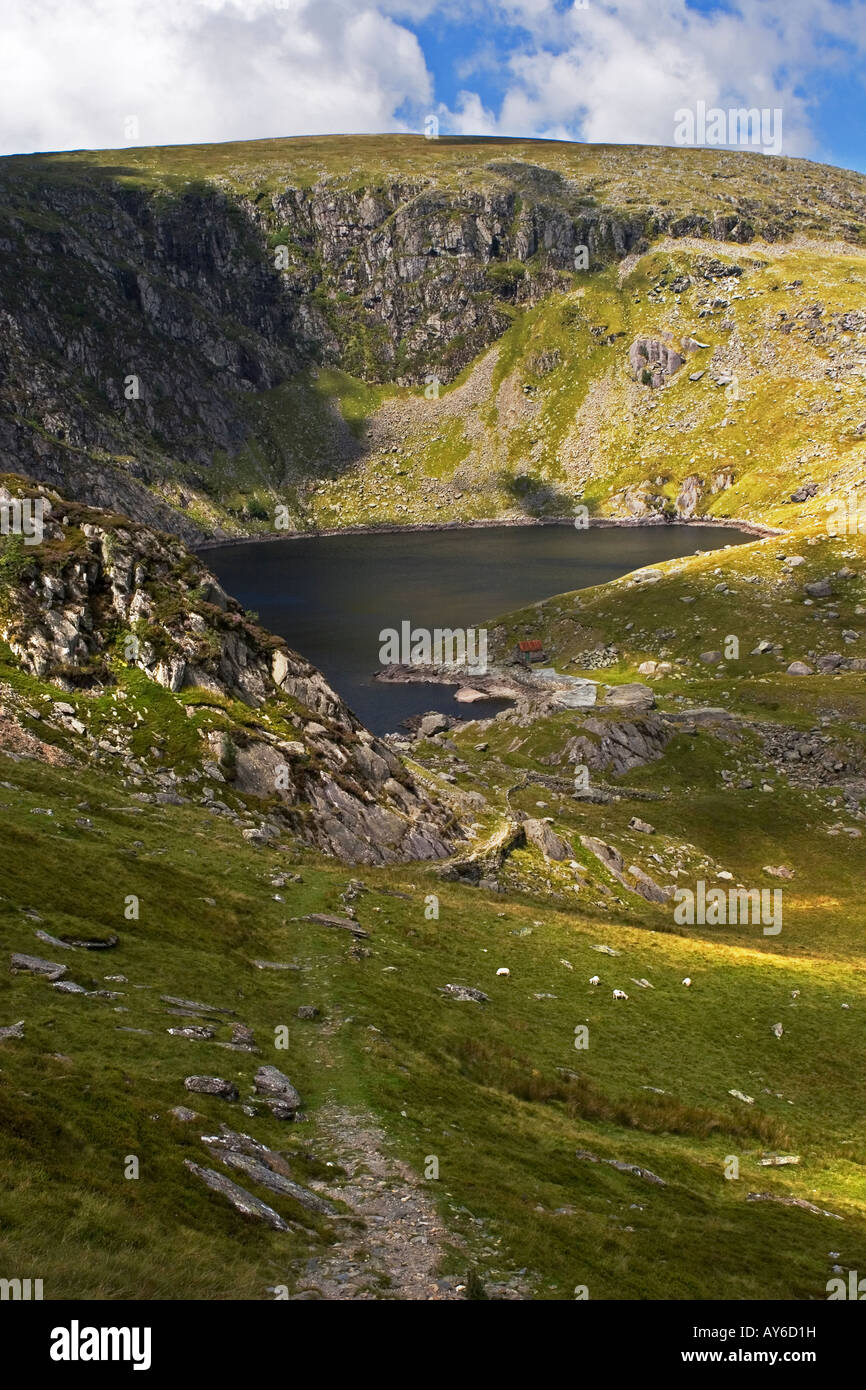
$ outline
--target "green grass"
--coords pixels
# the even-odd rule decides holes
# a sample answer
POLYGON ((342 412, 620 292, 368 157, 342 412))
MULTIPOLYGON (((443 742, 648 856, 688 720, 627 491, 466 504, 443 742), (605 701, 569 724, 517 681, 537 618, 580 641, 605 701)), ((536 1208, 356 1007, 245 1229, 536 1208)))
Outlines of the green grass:
POLYGON ((500 165, 516 165, 516 176, 528 165, 527 191, 533 191, 533 168, 551 171, 555 178, 547 185, 556 197, 571 194, 586 208, 605 202, 626 212, 647 201, 660 206, 674 201, 685 216, 691 210, 713 215, 717 212, 722 178, 727 206, 742 198, 752 199, 756 222, 762 212, 779 214, 773 203, 780 184, 791 186, 798 221, 804 228, 847 227, 833 198, 843 198, 850 214, 862 213, 862 179, 859 175, 802 160, 777 159, 771 168, 761 154, 698 149, 576 144, 558 141, 449 136, 430 141, 419 135, 386 135, 299 137, 212 145, 137 147, 98 151, 79 151, 6 157, 1 167, 21 181, 109 179, 171 193, 212 181, 261 197, 288 184, 307 188, 324 176, 349 189, 370 188, 399 172, 406 177, 433 176, 444 188, 494 181, 500 165), (556 185, 556 174, 570 181, 563 189, 556 185))
MULTIPOLYGON (((371 1109, 384 1123, 393 1151, 421 1171, 429 1153, 440 1160, 440 1181, 429 1184, 450 1229, 468 1236, 469 1250, 446 1261, 457 1271, 530 1268, 538 1297, 569 1297, 575 1284, 588 1283, 592 1298, 822 1298, 831 1244, 855 1267, 866 1259, 866 1191, 857 1081, 866 1059, 858 1015, 866 1005, 861 946, 834 960, 832 919, 822 913, 822 936, 807 954, 791 940, 705 938, 655 930, 650 909, 642 923, 580 905, 578 911, 438 883, 427 869, 367 871, 359 916, 371 933, 372 957, 353 961, 338 934, 293 920, 312 910, 334 910, 347 870, 309 854, 252 851, 232 828, 194 808, 137 807, 110 778, 1 760, 0 814, 4 842, 3 937, 8 949, 55 956, 33 933, 119 933, 119 947, 106 953, 60 952, 73 980, 97 988, 107 973, 127 975, 119 1001, 58 996, 43 979, 2 976, 2 1021, 25 1018, 26 1040, 3 1043, 0 1088, 3 1134, 0 1258, 4 1269, 43 1276, 48 1297, 263 1298, 267 1284, 293 1282, 308 1251, 331 1239, 325 1226, 280 1237, 247 1225, 185 1172, 183 1158, 201 1158, 200 1125, 180 1126, 166 1112, 190 1100, 211 1129, 222 1118, 285 1150, 303 1182, 310 1151, 329 1158, 316 1139, 316 1112, 327 1099, 371 1109), (235 1106, 185 1093, 182 1077, 196 1071, 230 1076, 244 1089, 263 1059, 284 1067, 301 1090, 309 1123, 297 1128, 239 1116, 235 1106), (229 1007, 254 1028, 263 1053, 256 1059, 168 1036, 163 992, 229 1007), (792 1192, 844 1215, 845 1227, 802 1212, 745 1203, 752 1190, 792 1192), (576 1148, 639 1163, 666 1178, 665 1189, 575 1158, 576 1148), (299 1003, 314 1002, 340 1027, 326 1045, 293 1018, 299 1003), (492 998, 487 1006, 454 1004, 436 993, 449 980, 481 986, 492 998), (286 863, 303 877, 275 902, 268 874, 286 863), (757 1166, 762 1152, 799 1152, 801 1167, 777 1171, 757 1166), (303 971, 272 974, 252 968, 253 958, 295 961, 303 971), (423 899, 433 890, 441 897, 439 921, 425 920, 423 899), (139 1181, 123 1179, 123 1161, 132 1153, 141 1161, 139 1181), (487 1220, 493 1246, 481 1242, 466 1213, 487 1220), (123 907, 129 893, 140 898, 140 920, 125 921, 123 907), (274 1028, 289 1025, 289 1052, 273 1050, 274 1028), (589 1026, 589 1049, 573 1048, 576 1024, 589 1026), (741 1180, 725 1181, 724 1162, 739 1157, 741 1180), (629 989, 628 1006, 612 1005, 612 984, 629 989), (729 1098, 731 1087, 756 1096, 751 1108, 729 1098), (614 960, 590 949, 599 940, 623 953, 614 960), (631 975, 652 980, 652 992, 630 985, 631 975), (51 818, 28 813, 46 803, 55 809, 51 818), (94 831, 75 827, 79 814, 90 816, 94 831), (769 1029, 780 1018, 787 1031, 778 1041, 769 1029), (595 991, 586 982, 598 970, 605 986, 595 991)), ((291 1203, 262 1194, 285 1215, 304 1222, 291 1203)), ((718 827, 731 863, 737 850, 718 827)))
MULTIPOLYGON (((497 343, 444 383, 438 399, 382 379, 382 341, 349 294, 326 294, 313 256, 308 300, 341 338, 340 365, 313 367, 239 399, 248 440, 234 453, 215 450, 206 474, 152 438, 99 464, 148 460, 153 494, 233 533, 270 529, 275 505, 287 505, 293 528, 546 514, 623 514, 625 490, 653 492, 671 510, 686 475, 705 479, 699 515, 756 519, 787 529, 785 537, 660 564, 661 581, 638 588, 630 576, 503 617, 500 658, 526 629, 542 638, 556 668, 613 683, 636 680, 648 658, 672 663, 651 685, 662 711, 721 704, 745 719, 734 736, 714 727, 676 735, 658 760, 605 782, 614 798, 588 804, 538 778, 569 775, 576 714, 493 724, 455 734, 459 770, 435 741, 418 746, 414 771, 435 789, 448 771, 460 792, 481 791, 480 840, 509 812, 548 816, 574 847, 574 866, 522 848, 507 860, 500 895, 441 881, 429 865, 365 871, 359 914, 373 954, 358 959, 341 935, 298 919, 338 907, 350 870, 295 846, 257 851, 201 804, 161 805, 139 799, 158 769, 195 772, 207 732, 296 734, 294 702, 276 697, 261 711, 201 689, 174 696, 107 652, 100 688, 62 693, 92 735, 108 741, 117 722, 130 724, 141 777, 120 781, 105 750, 90 765, 52 766, 75 750, 75 740, 40 717, 59 690, 23 673, 0 644, 1 694, 40 753, 16 757, 13 724, 0 713, 0 920, 5 950, 63 957, 72 978, 94 989, 123 973, 119 999, 62 996, 41 980, 0 970, 0 1026, 24 1019, 25 1039, 0 1042, 0 1273, 43 1278, 47 1298, 266 1298, 269 1284, 295 1285, 336 1232, 283 1199, 259 1193, 297 1225, 285 1236, 249 1224, 187 1174, 185 1156, 209 1163, 198 1136, 224 1120, 283 1150, 301 1182, 343 1159, 317 1121, 326 1101, 374 1113, 393 1153, 420 1172, 435 1153, 441 1176, 429 1188, 456 1243, 443 1258, 476 1298, 500 1276, 522 1268, 536 1298, 567 1298, 583 1283, 593 1298, 823 1299, 834 1247, 847 1268, 866 1268, 866 1184, 859 1081, 866 1060, 862 840, 831 830, 863 827, 840 782, 810 789, 766 761, 764 728, 821 729, 859 756, 866 719, 862 672, 794 679, 786 665, 832 651, 863 659, 864 537, 828 538, 826 502, 862 480, 861 390, 853 370, 830 376, 854 341, 818 328, 861 302, 863 178, 803 162, 728 153, 388 135, 21 157, 1 161, 11 235, 57 233, 57 219, 33 213, 36 189, 59 184, 99 203, 105 179, 148 191, 162 210, 225 189, 259 208, 263 246, 274 247, 273 194, 330 178, 336 190, 375 190, 395 175, 458 193, 511 191, 515 217, 541 195, 572 215, 601 206, 632 216, 669 205, 701 223, 725 197, 746 204, 773 244, 658 243, 627 268, 601 263, 524 308, 506 301, 539 266, 502 265, 489 281, 505 326, 497 343), (765 938, 756 925, 686 928, 612 879, 579 840, 600 836, 661 882, 780 886, 764 866, 788 863, 782 934, 765 938), (288 1127, 182 1088, 189 1073, 229 1075, 245 1092, 262 1060, 285 1068, 303 1095, 307 1121, 288 1127), (223 1005, 256 1030, 258 1058, 203 1043, 173 1038, 162 993, 223 1005), (634 384, 625 361, 633 337, 663 332, 707 343, 661 391, 634 384), (113 950, 62 952, 35 937, 37 927, 60 938, 120 936, 113 950), (857 572, 828 599, 804 604, 803 584, 848 565, 857 572), (645 1166, 665 1178, 665 1188, 575 1156, 576 1149, 645 1166), (751 1190, 797 1195, 845 1220, 745 1200, 751 1190), (449 981, 482 987, 489 1004, 457 1004, 437 992, 449 981), (736 282, 700 280, 708 254, 744 267, 736 282), (734 635, 740 652, 718 672, 698 659, 734 635), (733 365, 743 390, 732 400, 712 378, 733 365), (613 666, 585 667, 584 652, 615 644, 613 666), (167 1112, 190 1101, 205 1120, 184 1127, 167 1112), (761 1155, 799 1153, 799 1167, 761 1168, 761 1155), (806 477, 822 490, 802 507, 787 500, 806 477), (254 958, 295 962, 299 972, 258 971, 254 958), (784 241, 798 235, 848 238, 847 246, 784 241), (301 873, 275 898, 273 868, 301 873), (322 1009, 315 1025, 295 1019, 302 1002, 322 1009), (787 572, 776 553, 802 554, 806 563, 787 572), (750 654, 763 639, 780 643, 779 656, 750 654), (139 1180, 123 1178, 127 1155, 140 1158, 139 1180), (713 474, 728 468, 733 485, 711 491, 713 474), (683 274, 695 283, 677 299, 669 284, 683 274), (656 826, 651 837, 628 826, 636 814, 656 826), (290 1028, 287 1054, 272 1045, 280 1025, 290 1028), (438 920, 423 911, 430 892, 441 900, 438 920), (574 1049, 576 1027, 589 1028, 589 1048, 574 1049), (727 791, 723 771, 755 785, 727 791), (137 921, 123 915, 130 894, 141 903, 137 921)), ((7 539, 0 548, 0 600, 54 552, 31 556, 7 539)), ((87 315, 86 297, 72 284, 61 308, 72 325, 87 315)), ((155 592, 156 617, 202 599, 155 592)), ((84 535, 74 523, 56 548, 82 555, 84 535)), ((412 373, 406 344, 397 344, 393 377, 412 373)), ((248 804, 227 782, 218 791, 242 815, 248 804)))

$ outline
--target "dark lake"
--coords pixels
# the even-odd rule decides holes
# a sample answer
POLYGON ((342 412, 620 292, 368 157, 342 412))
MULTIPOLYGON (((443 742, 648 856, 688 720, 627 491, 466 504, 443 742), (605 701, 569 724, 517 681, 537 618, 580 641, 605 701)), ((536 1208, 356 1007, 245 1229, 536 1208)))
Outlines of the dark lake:
POLYGON ((660 561, 753 539, 734 529, 682 525, 639 528, 591 528, 583 531, 564 525, 359 534, 246 543, 205 550, 201 556, 230 594, 259 614, 262 623, 317 666, 368 728, 379 734, 395 730, 407 716, 431 710, 462 717, 488 717, 504 706, 499 701, 464 706, 454 701, 455 687, 432 684, 401 685, 376 682, 372 677, 379 667, 380 631, 408 620, 417 628, 478 628, 501 614, 557 593, 594 585, 660 561))

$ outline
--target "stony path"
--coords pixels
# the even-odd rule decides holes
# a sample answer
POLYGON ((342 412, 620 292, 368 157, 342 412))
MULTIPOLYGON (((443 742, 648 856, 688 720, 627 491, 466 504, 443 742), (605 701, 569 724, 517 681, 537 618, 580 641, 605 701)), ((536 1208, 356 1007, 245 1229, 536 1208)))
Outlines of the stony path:
POLYGON ((347 1222, 337 1243, 319 1256, 310 1259, 297 1284, 296 1299, 365 1300, 388 1298, 400 1300, 459 1300, 462 1296, 456 1279, 436 1278, 446 1239, 452 1244, 461 1243, 448 1235, 431 1198, 425 1193, 422 1181, 408 1165, 385 1155, 385 1135, 372 1116, 330 1104, 316 1114, 317 1130, 349 1175, 332 1185, 314 1184, 321 1193, 343 1200, 364 1223, 363 1228, 352 1229, 347 1222))

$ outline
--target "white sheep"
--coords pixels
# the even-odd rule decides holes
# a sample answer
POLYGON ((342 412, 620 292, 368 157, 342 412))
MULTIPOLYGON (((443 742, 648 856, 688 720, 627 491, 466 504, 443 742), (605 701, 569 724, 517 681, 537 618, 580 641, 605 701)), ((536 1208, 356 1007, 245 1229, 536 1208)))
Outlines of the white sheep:
POLYGON ((595 975, 589 979, 590 985, 594 986, 598 986, 600 983, 600 976, 595 975))
POLYGON ((629 996, 623 991, 616 988, 613 992, 613 996, 614 1000, 628 1000, 629 996))
POLYGON ((690 987, 692 983, 691 977, 685 977, 682 982, 683 986, 690 987))
POLYGON ((496 974, 498 976, 510 976, 510 972, 509 968, 505 967, 501 967, 497 969, 496 974))

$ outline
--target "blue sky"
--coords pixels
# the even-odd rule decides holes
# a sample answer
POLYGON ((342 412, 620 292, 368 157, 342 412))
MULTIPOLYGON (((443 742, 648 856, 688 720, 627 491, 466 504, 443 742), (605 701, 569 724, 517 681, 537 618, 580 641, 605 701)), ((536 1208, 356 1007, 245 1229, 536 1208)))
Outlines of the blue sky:
MULTIPOLYGON (((774 3, 770 0, 685 0, 678 4, 640 0, 642 28, 633 54, 636 70, 652 68, 654 38, 670 39, 672 20, 680 53, 695 60, 692 102, 679 83, 683 104, 779 106, 790 121, 792 139, 784 152, 866 171, 866 7, 855 0, 774 3), (720 62, 712 62, 712 47, 718 34, 724 34, 720 62)), ((514 86, 515 62, 546 54, 576 61, 576 70, 596 78, 609 60, 608 44, 591 22, 591 13, 610 20, 609 48, 615 55, 617 34, 634 39, 635 4, 587 4, 582 11, 566 0, 543 5, 440 5, 421 19, 408 15, 405 21, 418 38, 434 81, 437 105, 448 109, 441 128, 468 131, 467 123, 452 119, 465 103, 464 94, 470 90, 503 133, 502 110, 514 86), (580 23, 586 21, 591 40, 581 52, 580 23)), ((585 139, 587 118, 593 122, 592 138, 670 144, 662 129, 645 138, 637 120, 624 132, 614 108, 604 112, 605 101, 585 103, 579 82, 575 80, 572 107, 560 103, 554 120, 539 102, 537 126, 526 133, 585 139)))
POLYGON ((146 0, 4 0, 0 40, 0 152, 235 140, 318 133, 423 130, 426 117, 436 115, 442 133, 519 135, 616 143, 673 144, 677 111, 730 106, 782 112, 782 152, 866 171, 866 0, 486 0, 146 0))

